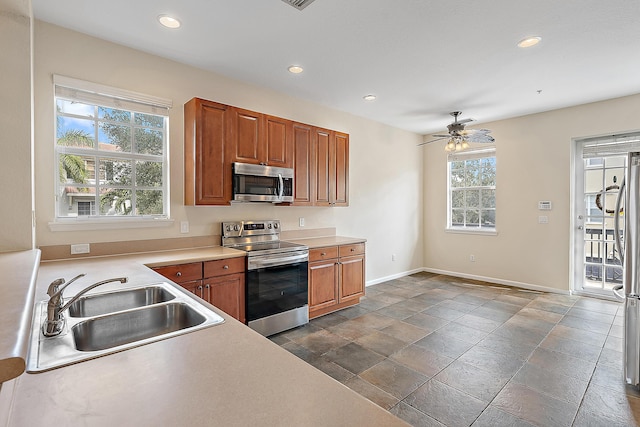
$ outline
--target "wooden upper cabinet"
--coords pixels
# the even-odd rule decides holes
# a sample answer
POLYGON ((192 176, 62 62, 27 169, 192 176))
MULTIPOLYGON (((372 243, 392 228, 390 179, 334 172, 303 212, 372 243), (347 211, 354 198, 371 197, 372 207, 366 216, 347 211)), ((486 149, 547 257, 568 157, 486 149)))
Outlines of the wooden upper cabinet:
POLYGON ((315 180, 314 206, 348 206, 349 146, 349 138, 348 134, 314 127, 313 134, 314 160, 313 165, 316 172, 312 174, 315 180))
POLYGON ((294 162, 293 166, 294 170, 294 205, 303 206, 308 206, 313 205, 314 197, 314 192, 315 174, 312 173, 313 167, 312 127, 298 123, 293 123, 293 153, 294 162))
POLYGON ((231 111, 230 118, 230 125, 232 136, 232 142, 229 146, 229 161, 256 164, 260 164, 265 156, 265 149, 263 141, 264 127, 264 123, 263 114, 234 107, 230 107, 231 111))
POLYGON ((225 151, 230 142, 230 130, 228 126, 230 115, 230 107, 217 103, 197 98, 194 98, 184 105, 184 152, 185 156, 184 183, 184 205, 222 205, 229 204, 231 199, 231 164, 225 160, 225 151))
POLYGON ((184 105, 184 151, 185 155, 184 200, 185 205, 229 205, 232 197, 232 163, 236 162, 294 168, 294 206, 348 206, 349 194, 349 134, 316 127, 273 116, 197 98, 193 98, 184 105))
POLYGON ((335 132, 332 139, 332 147, 330 153, 333 157, 331 161, 332 168, 331 173, 331 201, 334 206, 348 206, 349 170, 349 135, 339 132, 335 132))
POLYGON ((331 206, 331 201, 330 197, 331 189, 331 182, 330 178, 331 170, 330 160, 331 140, 331 131, 319 128, 314 128, 313 136, 314 158, 314 167, 311 172, 315 172, 314 205, 319 206, 331 206))
POLYGON ((264 163, 270 166, 292 168, 294 163, 293 158, 294 147, 293 146, 293 123, 292 121, 272 116, 264 115, 265 140, 264 142, 265 154, 264 163))
POLYGON ((228 153, 229 161, 256 164, 263 164, 271 166, 293 168, 292 121, 230 106, 231 111, 230 124, 232 135, 232 143, 229 147, 228 153))

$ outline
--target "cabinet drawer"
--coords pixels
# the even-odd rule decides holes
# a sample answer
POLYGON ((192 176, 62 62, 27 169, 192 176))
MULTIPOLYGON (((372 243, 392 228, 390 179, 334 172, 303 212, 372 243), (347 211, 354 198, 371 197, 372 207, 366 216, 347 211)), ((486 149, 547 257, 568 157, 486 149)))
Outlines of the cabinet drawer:
POLYGON ((206 278, 238 273, 245 273, 245 257, 235 257, 226 259, 204 262, 204 277, 206 278))
POLYGON ((174 265, 153 268, 153 270, 165 277, 177 283, 182 283, 195 280, 198 280, 202 278, 202 262, 195 263, 191 263, 174 265))
POLYGON ((339 248, 339 256, 341 257, 355 255, 364 254, 365 250, 365 244, 363 243, 357 243, 359 244, 345 245, 341 245, 339 248))
POLYGON ((309 262, 316 261, 327 259, 336 258, 338 257, 338 249, 337 245, 332 247, 327 247, 312 249, 309 252, 309 262))

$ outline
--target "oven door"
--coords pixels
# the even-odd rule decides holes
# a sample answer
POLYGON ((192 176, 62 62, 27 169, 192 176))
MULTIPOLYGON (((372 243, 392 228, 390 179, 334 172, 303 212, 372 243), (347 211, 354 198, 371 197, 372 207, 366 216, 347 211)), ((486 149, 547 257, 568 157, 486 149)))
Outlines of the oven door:
POLYGON ((256 257, 248 261, 248 266, 246 282, 247 320, 249 322, 302 307, 308 304, 308 254, 285 257, 293 260, 279 262, 277 258, 286 258, 281 255, 275 256, 256 257))

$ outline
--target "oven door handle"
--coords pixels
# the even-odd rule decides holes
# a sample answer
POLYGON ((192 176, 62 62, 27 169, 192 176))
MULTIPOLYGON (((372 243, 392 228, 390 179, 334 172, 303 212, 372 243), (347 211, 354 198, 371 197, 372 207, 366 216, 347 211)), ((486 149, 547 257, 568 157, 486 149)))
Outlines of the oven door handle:
POLYGON ((277 258, 257 259, 250 259, 248 262, 248 270, 254 270, 260 268, 271 267, 283 265, 293 264, 299 262, 304 262, 308 261, 308 254, 298 254, 290 256, 278 256, 277 258))

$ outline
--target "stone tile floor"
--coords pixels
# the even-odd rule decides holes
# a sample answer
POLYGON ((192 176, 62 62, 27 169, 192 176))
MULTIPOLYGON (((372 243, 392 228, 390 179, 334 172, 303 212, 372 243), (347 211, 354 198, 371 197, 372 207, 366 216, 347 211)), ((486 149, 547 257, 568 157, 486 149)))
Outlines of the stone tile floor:
POLYGON ((312 320, 309 324, 271 337, 272 341, 414 426, 631 426, 640 425, 640 392, 625 385, 622 376, 623 304, 585 297, 532 292, 428 273, 420 273, 369 287, 359 305, 312 320))

